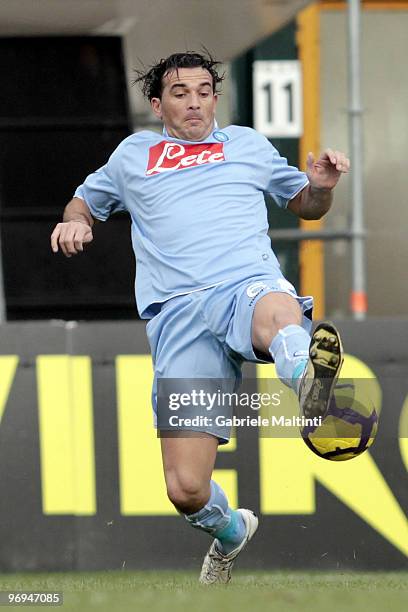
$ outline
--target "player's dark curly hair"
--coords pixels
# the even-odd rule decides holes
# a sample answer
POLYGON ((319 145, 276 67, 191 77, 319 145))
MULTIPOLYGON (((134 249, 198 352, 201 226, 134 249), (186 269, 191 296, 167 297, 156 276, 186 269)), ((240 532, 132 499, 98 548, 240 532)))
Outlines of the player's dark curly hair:
POLYGON ((180 68, 186 68, 201 67, 207 70, 212 77, 213 85, 213 92, 218 94, 217 88, 218 84, 222 82, 224 78, 224 73, 220 75, 217 70, 217 66, 222 63, 213 58, 206 49, 204 54, 193 52, 175 53, 166 58, 161 60, 147 70, 141 70, 135 69, 136 77, 133 82, 133 84, 139 83, 143 94, 149 101, 153 98, 161 98, 163 87, 162 79, 167 73, 180 68))

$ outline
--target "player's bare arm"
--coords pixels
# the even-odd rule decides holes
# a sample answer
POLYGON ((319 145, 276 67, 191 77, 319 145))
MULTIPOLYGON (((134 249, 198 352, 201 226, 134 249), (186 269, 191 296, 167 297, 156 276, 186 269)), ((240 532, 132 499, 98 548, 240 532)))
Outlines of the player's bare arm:
POLYGON ((322 154, 319 159, 315 160, 313 155, 310 151, 307 158, 307 169, 306 173, 309 180, 309 185, 302 190, 298 195, 289 202, 288 209, 301 218, 307 220, 317 220, 324 216, 330 208, 333 200, 333 190, 340 178, 341 174, 349 172, 350 162, 343 152, 326 149, 322 154))
POLYGON ((59 246, 66 257, 70 257, 83 251, 83 245, 89 243, 93 240, 92 228, 94 224, 94 220, 89 211, 89 208, 81 198, 74 197, 65 208, 62 223, 58 223, 51 236, 51 247, 54 253, 58 253, 59 246))

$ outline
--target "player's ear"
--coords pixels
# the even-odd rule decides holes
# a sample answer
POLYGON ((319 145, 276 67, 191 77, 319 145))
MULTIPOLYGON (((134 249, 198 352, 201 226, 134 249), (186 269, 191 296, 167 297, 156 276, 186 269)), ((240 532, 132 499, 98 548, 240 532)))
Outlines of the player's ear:
POLYGON ((151 104, 152 109, 155 115, 160 119, 162 119, 161 102, 160 98, 152 98, 150 102, 151 104))

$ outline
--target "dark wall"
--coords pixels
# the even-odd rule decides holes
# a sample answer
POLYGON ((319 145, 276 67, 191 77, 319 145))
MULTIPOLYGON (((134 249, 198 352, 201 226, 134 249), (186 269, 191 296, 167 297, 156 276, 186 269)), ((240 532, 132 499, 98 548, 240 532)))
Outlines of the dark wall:
POLYGON ((52 256, 49 245, 51 230, 61 219, 64 206, 71 198, 75 189, 87 175, 105 163, 120 141, 130 133, 129 116, 121 38, 117 37, 50 37, 46 38, 0 38, 0 70, 2 86, 0 92, 0 214, 6 300, 8 319, 51 318, 86 318, 134 316, 133 281, 133 256, 129 242, 122 235, 129 235, 127 216, 116 218, 109 239, 91 247, 91 256, 68 266, 61 264, 60 257, 52 256), (74 298, 71 289, 73 277, 76 289, 74 298))

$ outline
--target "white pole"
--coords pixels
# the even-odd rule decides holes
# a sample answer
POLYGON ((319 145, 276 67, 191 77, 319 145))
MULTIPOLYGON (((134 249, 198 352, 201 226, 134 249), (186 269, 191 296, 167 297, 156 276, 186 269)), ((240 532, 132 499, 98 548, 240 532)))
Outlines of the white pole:
POLYGON ((363 173, 362 126, 361 71, 361 54, 360 50, 361 36, 361 11, 360 0, 348 0, 349 63, 349 136, 351 159, 351 187, 352 221, 351 225, 352 235, 352 289, 350 302, 353 318, 357 320, 365 320, 367 311, 364 224, 363 173))

